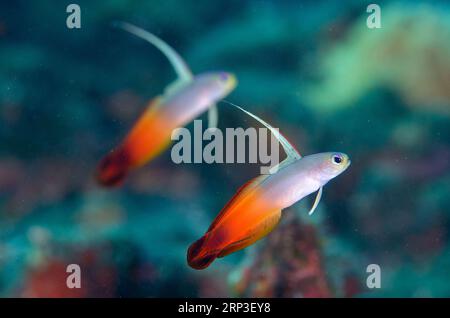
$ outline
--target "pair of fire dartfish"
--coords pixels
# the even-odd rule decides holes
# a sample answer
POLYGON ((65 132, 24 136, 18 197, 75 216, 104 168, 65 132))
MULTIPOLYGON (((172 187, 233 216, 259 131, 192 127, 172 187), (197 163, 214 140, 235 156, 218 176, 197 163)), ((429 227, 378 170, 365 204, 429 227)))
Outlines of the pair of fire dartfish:
MULTIPOLYGON (((187 253, 187 262, 193 269, 205 269, 216 259, 247 247, 268 234, 279 222, 282 210, 292 205, 306 196, 317 191, 316 199, 309 213, 312 214, 320 201, 323 186, 347 169, 350 164, 350 159, 346 154, 338 152, 319 153, 302 157, 296 149, 275 129, 260 118, 236 105, 229 103, 255 119, 268 128, 274 134, 287 154, 287 158, 270 170, 270 174, 258 176, 244 184, 218 214, 204 235, 190 246, 187 253)), ((216 127, 218 116, 216 103, 228 95, 236 86, 237 82, 235 76, 226 72, 211 72, 194 75, 180 56, 168 44, 149 32, 127 23, 117 23, 119 27, 151 43, 164 53, 175 69, 179 78, 167 88, 163 94, 153 99, 120 145, 108 154, 98 165, 97 180, 104 186, 114 186, 122 183, 128 172, 145 164, 169 147, 172 131, 176 128, 184 126, 208 109, 209 127, 216 127)))

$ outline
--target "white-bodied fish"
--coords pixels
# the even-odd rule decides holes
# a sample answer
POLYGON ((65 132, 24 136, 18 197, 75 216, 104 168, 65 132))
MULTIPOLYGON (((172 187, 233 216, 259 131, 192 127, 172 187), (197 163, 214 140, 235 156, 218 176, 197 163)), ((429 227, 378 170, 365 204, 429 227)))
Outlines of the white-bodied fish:
POLYGON ((309 213, 312 214, 320 200, 323 187, 331 180, 346 170, 350 164, 350 159, 345 153, 333 152, 320 153, 301 157, 294 147, 276 130, 260 118, 236 105, 232 104, 251 116, 270 129, 278 139, 288 155, 285 160, 275 167, 272 174, 259 176, 251 180, 242 186, 217 216, 203 237, 196 241, 189 247, 187 255, 188 264, 195 269, 203 269, 207 267, 216 259, 247 247, 268 234, 279 222, 282 210, 292 205, 310 194, 318 191, 314 204, 309 213))
POLYGON ((213 128, 217 126, 218 117, 216 102, 228 95, 236 86, 237 82, 234 75, 226 72, 210 72, 197 75, 193 75, 186 63, 169 45, 154 35, 142 29, 128 23, 118 23, 117 26, 149 42, 159 49, 169 59, 179 78, 168 86, 163 95, 155 98, 139 118, 121 144, 107 155, 100 163, 97 173, 97 179, 102 185, 109 186, 120 184, 130 170, 142 166, 158 155, 170 145, 172 131, 176 128, 182 127, 209 109, 209 127, 213 128))

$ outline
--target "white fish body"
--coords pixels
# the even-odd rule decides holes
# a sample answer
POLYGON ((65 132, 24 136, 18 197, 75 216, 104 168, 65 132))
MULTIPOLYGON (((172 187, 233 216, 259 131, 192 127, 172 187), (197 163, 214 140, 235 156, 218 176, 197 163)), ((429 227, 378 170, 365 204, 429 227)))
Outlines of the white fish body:
POLYGON ((218 114, 216 102, 226 96, 235 88, 237 81, 234 75, 226 72, 214 72, 197 75, 194 76, 187 64, 177 52, 165 42, 153 34, 129 23, 119 22, 117 26, 152 44, 162 52, 168 59, 172 65, 178 77, 174 82, 167 87, 160 103, 161 107, 168 108, 172 115, 175 116, 174 121, 185 124, 189 122, 208 109, 208 123, 210 128, 217 128, 218 118, 218 114))

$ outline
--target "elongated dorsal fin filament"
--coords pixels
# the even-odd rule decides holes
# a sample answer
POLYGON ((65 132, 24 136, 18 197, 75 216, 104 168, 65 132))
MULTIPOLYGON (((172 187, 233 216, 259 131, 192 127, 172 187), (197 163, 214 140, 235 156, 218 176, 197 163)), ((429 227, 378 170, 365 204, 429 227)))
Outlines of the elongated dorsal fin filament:
POLYGON ((187 64, 179 54, 169 45, 161 39, 155 35, 147 31, 132 24, 125 22, 117 22, 115 25, 120 28, 135 35, 136 36, 150 43, 160 50, 167 58, 173 67, 179 79, 186 81, 191 81, 193 76, 190 69, 187 64))
MULTIPOLYGON (((188 65, 178 53, 167 43, 155 35, 145 30, 127 22, 118 22, 114 25, 150 43, 162 52, 167 58, 177 74, 178 79, 171 84, 166 91, 167 95, 178 89, 182 87, 185 83, 189 83, 193 78, 193 74, 188 65)), ((218 123, 218 111, 216 105, 211 105, 208 112, 208 116, 209 128, 216 128, 218 123)))
POLYGON ((269 129, 272 133, 275 136, 282 146, 287 155, 286 159, 277 165, 276 165, 269 170, 269 173, 272 174, 278 171, 282 167, 302 158, 300 154, 296 149, 279 131, 263 120, 257 116, 250 112, 235 104, 228 101, 222 100, 226 103, 235 107, 239 109, 250 116, 255 119, 269 129))

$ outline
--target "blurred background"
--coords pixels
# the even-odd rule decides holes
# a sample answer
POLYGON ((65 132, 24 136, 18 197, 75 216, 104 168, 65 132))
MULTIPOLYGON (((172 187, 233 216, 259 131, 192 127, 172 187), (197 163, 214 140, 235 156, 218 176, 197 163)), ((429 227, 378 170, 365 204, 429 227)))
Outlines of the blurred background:
MULTIPOLYGON (((450 242, 450 6, 447 1, 380 1, 382 29, 369 29, 366 25, 368 1, 259 1, 255 0, 199 1, 154 0, 75 1, 81 8, 81 29, 66 28, 68 1, 26 1, 0 2, 0 296, 39 297, 237 297, 450 297, 450 242), (215 216, 242 184, 259 173, 258 164, 173 164, 169 150, 141 170, 134 172, 123 187, 113 190, 100 189, 92 178, 97 162, 121 140, 148 102, 175 79, 175 73, 164 56, 151 45, 110 25, 115 20, 125 20, 153 32, 173 46, 186 60, 195 73, 222 69, 236 74, 240 85, 227 99, 244 106, 280 129, 304 155, 328 150, 349 153, 353 165, 325 187, 323 200, 312 218, 306 215, 313 201, 310 197, 285 210, 280 226, 258 244, 215 262, 205 271, 195 271, 186 265, 186 248, 204 233, 215 216), (82 266, 82 289, 66 288, 66 265, 73 263, 82 266), (378 263, 382 274, 380 290, 366 288, 366 266, 378 263)), ((258 126, 254 121, 224 103, 220 107, 220 128, 258 126)))

